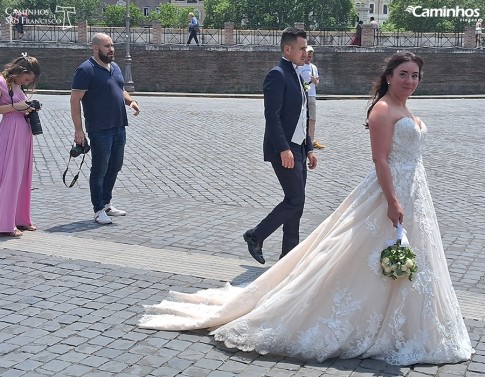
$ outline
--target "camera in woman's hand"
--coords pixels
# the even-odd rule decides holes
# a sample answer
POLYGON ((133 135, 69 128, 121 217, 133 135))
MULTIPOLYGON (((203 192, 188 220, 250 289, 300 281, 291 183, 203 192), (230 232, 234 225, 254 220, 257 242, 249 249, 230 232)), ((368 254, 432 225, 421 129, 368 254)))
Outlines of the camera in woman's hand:
POLYGON ((39 116, 37 112, 37 110, 41 110, 42 104, 37 100, 34 100, 30 101, 26 101, 27 105, 34 109, 34 111, 31 111, 26 117, 29 121, 33 135, 38 135, 43 133, 43 132, 39 116))
POLYGON ((31 107, 36 111, 41 109, 42 105, 38 100, 34 100, 30 101, 26 101, 26 104, 31 107))
POLYGON ((84 139, 84 145, 78 144, 77 143, 71 148, 70 152, 70 156, 75 158, 82 154, 87 154, 90 150, 91 149, 88 143, 87 139, 84 139))

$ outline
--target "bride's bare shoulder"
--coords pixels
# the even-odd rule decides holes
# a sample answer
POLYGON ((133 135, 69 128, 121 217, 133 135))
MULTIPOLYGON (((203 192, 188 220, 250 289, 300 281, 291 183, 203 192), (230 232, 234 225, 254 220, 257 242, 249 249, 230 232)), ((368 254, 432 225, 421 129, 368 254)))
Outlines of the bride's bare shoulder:
POLYGON ((392 106, 390 106, 388 102, 382 99, 376 103, 372 109, 371 113, 369 115, 368 122, 370 127, 374 126, 374 128, 393 126, 397 120, 393 110, 392 106))

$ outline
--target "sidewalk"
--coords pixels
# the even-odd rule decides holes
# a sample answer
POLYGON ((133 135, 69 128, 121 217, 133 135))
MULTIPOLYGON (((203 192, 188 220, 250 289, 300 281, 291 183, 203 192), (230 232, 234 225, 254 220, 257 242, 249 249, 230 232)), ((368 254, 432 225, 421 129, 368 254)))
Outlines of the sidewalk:
MULTIPOLYGON (((279 186, 268 164, 262 162, 263 104, 260 98, 213 98, 136 96, 143 110, 139 117, 130 117, 125 165, 120 174, 114 197, 115 205, 128 211, 127 217, 115 218, 113 225, 101 226, 94 224, 88 189, 89 157, 75 188, 69 189, 61 184, 72 137, 68 95, 37 95, 44 106, 41 115, 44 134, 35 138, 35 160, 32 199, 33 220, 40 229, 17 239, 0 238, 0 376, 202 376, 219 377, 242 376, 405 376, 476 377, 485 374, 485 258, 483 254, 485 221, 481 215, 485 209, 483 164, 485 153, 480 142, 485 136, 480 120, 483 113, 483 99, 411 99, 409 107, 429 125, 425 161, 451 275, 476 352, 471 362, 452 365, 419 365, 399 368, 371 359, 329 360, 321 364, 229 350, 202 331, 178 333, 140 329, 136 326, 145 305, 161 302, 169 289, 188 292, 221 285, 228 281, 238 284, 250 281, 265 270, 249 256, 242 238, 244 231, 259 221, 280 199, 279 186)), ((302 237, 306 235, 332 211, 372 167, 369 152, 368 132, 363 128, 366 100, 317 101, 317 138, 328 147, 318 152, 319 167, 309 174, 305 212, 302 221, 302 237)), ((265 255, 269 265, 276 263, 282 234, 278 232, 265 242, 265 255)), ((76 160, 70 164, 72 175, 76 172, 76 160)))

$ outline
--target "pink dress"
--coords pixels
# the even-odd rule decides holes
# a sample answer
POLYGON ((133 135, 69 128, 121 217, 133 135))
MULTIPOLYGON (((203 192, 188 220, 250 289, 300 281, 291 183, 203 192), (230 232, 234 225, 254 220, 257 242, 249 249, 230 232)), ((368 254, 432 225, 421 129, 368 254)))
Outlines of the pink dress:
MULTIPOLYGON (((1 115, 0 126, 0 233, 14 231, 16 226, 22 226, 31 225, 30 210, 32 177, 33 161, 33 135, 23 113, 18 110, 1 115)), ((0 76, 0 105, 6 105, 12 103, 4 76, 0 76)), ((27 99, 19 86, 14 86, 13 103, 27 99)))

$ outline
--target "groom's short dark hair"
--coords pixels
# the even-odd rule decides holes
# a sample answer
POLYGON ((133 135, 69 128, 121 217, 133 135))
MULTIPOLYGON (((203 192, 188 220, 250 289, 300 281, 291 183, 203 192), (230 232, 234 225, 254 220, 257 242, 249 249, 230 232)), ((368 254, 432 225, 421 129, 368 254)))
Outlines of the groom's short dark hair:
POLYGON ((306 39, 306 32, 303 30, 292 27, 288 27, 284 29, 282 33, 280 45, 281 51, 283 51, 285 45, 295 43, 298 37, 302 37, 302 38, 306 39))

